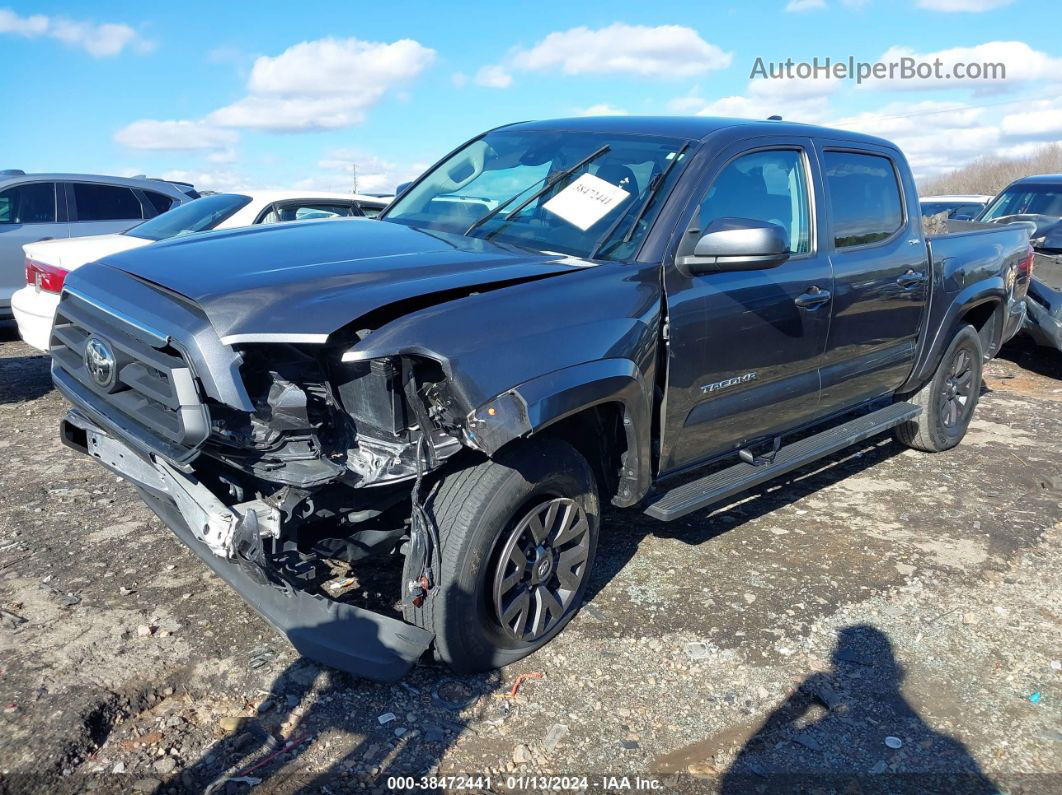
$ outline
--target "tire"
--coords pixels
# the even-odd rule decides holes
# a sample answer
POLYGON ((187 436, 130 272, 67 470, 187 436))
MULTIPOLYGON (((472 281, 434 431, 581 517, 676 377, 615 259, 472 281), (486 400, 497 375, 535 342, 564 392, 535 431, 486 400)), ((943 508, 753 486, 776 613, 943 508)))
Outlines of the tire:
MULTIPOLYGON (((435 656, 458 673, 472 673, 504 666, 538 650, 562 630, 581 605, 596 550, 599 527, 599 504, 595 481, 588 463, 570 444, 559 439, 543 438, 520 442, 494 459, 445 475, 428 506, 438 528, 442 564, 436 556, 436 580, 421 607, 405 606, 405 620, 435 633, 435 656), (529 554, 524 551, 537 533, 546 539, 529 554), (506 608, 517 612, 508 614, 513 626, 506 628, 501 616, 506 608), (522 571, 511 561, 523 555, 527 563, 522 571), (507 584, 512 590, 500 593, 507 584)), ((403 583, 418 574, 405 570, 403 583)))
POLYGON ((971 325, 964 325, 958 330, 945 352, 931 380, 918 391, 905 398, 923 409, 916 419, 897 426, 895 432, 896 439, 908 447, 929 452, 938 452, 955 447, 965 435, 980 395, 982 380, 983 351, 979 335, 971 325))

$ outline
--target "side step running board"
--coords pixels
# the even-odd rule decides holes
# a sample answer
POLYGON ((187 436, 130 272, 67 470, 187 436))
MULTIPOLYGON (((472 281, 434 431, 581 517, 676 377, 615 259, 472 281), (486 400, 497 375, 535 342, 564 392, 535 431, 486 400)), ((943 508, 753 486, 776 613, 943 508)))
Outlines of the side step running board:
POLYGON ((741 463, 651 497, 645 513, 654 518, 664 521, 670 521, 731 497, 739 493, 866 439, 920 415, 921 408, 911 403, 901 402, 857 418, 780 448, 772 463, 760 466, 741 463))

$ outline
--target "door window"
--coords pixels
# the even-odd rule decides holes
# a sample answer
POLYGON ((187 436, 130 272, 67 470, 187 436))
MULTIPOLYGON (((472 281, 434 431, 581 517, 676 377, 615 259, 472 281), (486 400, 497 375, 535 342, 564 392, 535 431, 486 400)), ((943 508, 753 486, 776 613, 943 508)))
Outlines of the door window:
POLYGON ((87 183, 74 183, 73 188, 77 212, 78 222, 139 219, 143 217, 140 202, 131 189, 118 186, 87 183))
POLYGON ((56 212, 56 183, 31 183, 12 187, 0 193, 0 224, 18 224, 55 223, 57 219, 56 212))
POLYGON ((839 248, 871 244, 890 238, 903 224, 902 202, 895 170, 890 160, 881 156, 827 150, 824 154, 825 171, 834 231, 834 245, 839 248))
POLYGON ((699 208, 699 224, 702 231, 712 222, 721 218, 742 218, 771 223, 781 227, 787 234, 791 254, 809 253, 811 246, 810 203, 802 151, 785 149, 756 152, 741 156, 729 163, 715 180, 699 208))

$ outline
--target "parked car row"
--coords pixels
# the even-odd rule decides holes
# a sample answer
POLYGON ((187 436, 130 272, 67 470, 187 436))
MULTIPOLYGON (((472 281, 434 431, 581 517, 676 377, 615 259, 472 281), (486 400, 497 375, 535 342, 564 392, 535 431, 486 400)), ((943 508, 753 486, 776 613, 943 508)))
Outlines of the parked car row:
POLYGON ((126 178, 71 174, 28 174, 18 169, 0 170, 0 320, 11 317, 11 296, 23 283, 23 245, 38 241, 119 232, 197 198, 199 194, 189 185, 148 178, 126 178))
POLYGON ((0 251, 3 257, 5 282, 14 282, 16 272, 21 289, 8 288, 10 305, 23 340, 42 351, 47 351, 54 312, 67 274, 78 267, 111 254, 194 233, 262 224, 347 217, 363 217, 378 213, 388 203, 386 198, 336 193, 296 191, 264 191, 200 196, 191 189, 167 185, 165 194, 149 188, 72 181, 49 183, 41 175, 23 176, 24 180, 0 193, 0 241, 4 241, 3 202, 7 196, 10 217, 16 220, 22 235, 12 234, 9 247, 0 251), (46 205, 47 190, 65 192, 67 184, 79 210, 63 231, 91 232, 87 235, 71 237, 40 219, 47 216, 48 207, 33 204, 35 196, 46 205), (135 223, 132 219, 86 220, 89 215, 132 215, 134 208, 128 197, 124 208, 114 206, 85 204, 89 197, 101 198, 116 190, 137 198, 148 220, 135 223), (24 243, 15 253, 15 244, 24 238, 38 241, 24 243), (93 184, 92 192, 85 193, 85 184, 93 184))

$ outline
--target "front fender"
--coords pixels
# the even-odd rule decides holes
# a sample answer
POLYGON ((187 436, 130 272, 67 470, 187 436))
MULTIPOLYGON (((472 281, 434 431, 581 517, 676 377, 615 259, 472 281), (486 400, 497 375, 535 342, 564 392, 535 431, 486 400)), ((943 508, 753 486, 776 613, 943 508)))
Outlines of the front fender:
POLYGON ((488 400, 468 414, 468 432, 471 442, 490 456, 511 441, 543 430, 553 424, 584 410, 606 403, 620 403, 623 408, 623 423, 627 447, 615 502, 621 505, 635 504, 648 490, 651 479, 650 447, 651 425, 652 373, 645 376, 632 359, 610 358, 586 362, 554 371, 527 381, 488 400))

